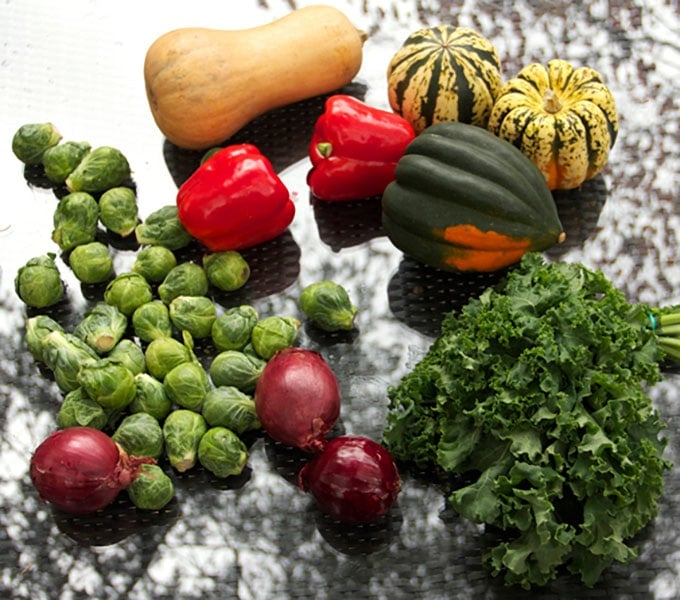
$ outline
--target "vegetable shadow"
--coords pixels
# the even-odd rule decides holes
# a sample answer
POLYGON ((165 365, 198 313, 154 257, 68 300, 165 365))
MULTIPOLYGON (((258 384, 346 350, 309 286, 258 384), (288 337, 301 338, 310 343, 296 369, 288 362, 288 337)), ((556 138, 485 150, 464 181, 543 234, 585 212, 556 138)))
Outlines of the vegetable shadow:
POLYGON ((310 201, 321 241, 331 248, 333 252, 338 252, 342 249, 360 245, 384 234, 381 221, 382 216, 381 201, 380 197, 374 197, 350 201, 323 201, 310 194, 310 201))

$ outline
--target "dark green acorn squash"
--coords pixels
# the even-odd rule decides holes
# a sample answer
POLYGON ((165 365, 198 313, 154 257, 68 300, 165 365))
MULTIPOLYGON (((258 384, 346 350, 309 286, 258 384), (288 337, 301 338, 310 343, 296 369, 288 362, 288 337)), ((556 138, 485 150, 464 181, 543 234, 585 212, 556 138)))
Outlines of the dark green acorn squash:
POLYGON ((552 195, 541 172, 532 161, 513 145, 481 128, 458 122, 442 122, 428 127, 410 143, 397 165, 394 181, 387 186, 382 199, 382 221, 384 231, 394 245, 407 255, 427 265, 447 271, 469 271, 492 272, 518 262, 526 252, 545 250, 565 238, 552 195))

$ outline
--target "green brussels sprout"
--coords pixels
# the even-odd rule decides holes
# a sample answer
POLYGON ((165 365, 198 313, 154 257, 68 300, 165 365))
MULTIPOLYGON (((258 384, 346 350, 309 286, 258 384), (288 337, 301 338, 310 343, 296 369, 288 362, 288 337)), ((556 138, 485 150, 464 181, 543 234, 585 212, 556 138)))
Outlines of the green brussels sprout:
POLYGON ((198 457, 198 448, 200 441, 207 430, 206 422, 200 413, 186 409, 176 409, 168 414, 162 427, 164 436, 165 453, 171 466, 181 473, 190 469, 196 464, 198 457))
POLYGON ((78 280, 83 283, 88 284, 93 284, 102 283, 110 279, 114 272, 113 261, 108 246, 98 241, 86 243, 74 247, 68 258, 69 265, 78 280))
POLYGON ((251 342, 257 354, 266 360, 272 357, 277 351, 290 346, 294 343, 298 333, 299 328, 301 324, 299 320, 293 317, 270 316, 259 320, 254 327, 251 336, 251 342))
POLYGON ((111 188, 119 186, 129 178, 131 174, 130 167, 127 159, 118 149, 108 146, 103 146, 91 150, 65 180, 66 187, 70 191, 81 191, 93 193, 103 192, 111 188))
POLYGON ((37 361, 44 362, 43 353, 43 340, 45 336, 53 331, 57 331, 64 332, 63 327, 51 317, 46 315, 37 315, 27 319, 25 323, 25 329, 24 338, 28 351, 37 361))
POLYGON ((250 277, 250 266, 239 252, 235 251, 226 251, 208 254, 203 257, 202 264, 210 283, 217 288, 224 291, 234 291, 244 286, 250 277))
POLYGON ((209 290, 209 285, 205 271, 200 265, 192 262, 183 262, 172 268, 158 288, 158 293, 161 300, 168 305, 175 298, 182 295, 189 296, 205 296, 209 290))
POLYGON ((153 291, 150 285, 145 278, 136 273, 126 272, 118 275, 108 283, 104 293, 104 301, 109 304, 116 306, 121 312, 127 316, 131 316, 138 307, 153 299, 153 291))
POLYGON ((105 408, 116 409, 126 408, 132 401, 136 392, 134 375, 127 367, 106 357, 82 365, 77 377, 78 382, 88 396, 105 408))
POLYGON ((201 439, 198 448, 198 458, 201 465, 216 476, 222 478, 240 474, 243 470, 248 460, 248 450, 242 440, 232 431, 224 427, 213 427, 208 429, 201 439))
POLYGON ((121 340, 127 328, 128 318, 114 306, 101 301, 96 303, 76 326, 73 331, 75 335, 83 340, 99 354, 105 354, 112 350, 117 343, 121 340))
POLYGON ((263 359, 245 354, 244 352, 231 350, 227 350, 217 354, 210 365, 209 374, 213 384, 217 387, 224 386, 233 386, 246 393, 254 391, 256 383, 259 378, 266 363, 263 359))
POLYGON ((172 402, 183 408, 199 411, 206 395, 210 388, 210 381, 207 373, 203 367, 196 361, 184 362, 176 366, 167 373, 163 381, 166 393, 172 402))
POLYGON ((164 206, 151 213, 143 222, 137 225, 135 232, 136 238, 139 244, 146 245, 154 245, 163 246, 171 250, 177 250, 185 247, 189 245, 193 239, 179 219, 177 206, 173 204, 164 206))
POLYGON ((323 280, 309 285, 302 290, 300 297, 300 304, 303 312, 322 330, 330 332, 342 330, 351 330, 354 325, 354 321, 358 308, 353 305, 345 288, 333 281, 323 280))
POLYGON ((169 310, 166 304, 159 300, 153 300, 143 304, 135 309, 132 315, 132 324, 135 335, 144 342, 150 342, 159 337, 170 337, 172 334, 172 323, 170 319, 169 310))
POLYGON ((215 154, 225 148, 221 147, 213 147, 204 152, 200 160, 201 165, 205 162, 215 154))
POLYGON ((130 187, 118 186, 107 190, 99 197, 99 218, 101 223, 110 231, 114 232, 122 237, 126 237, 134 232, 139 220, 137 198, 135 193, 130 187))
POLYGON ((211 334, 211 329, 217 315, 216 307, 212 300, 205 296, 191 296, 181 295, 174 298, 169 305, 169 315, 172 323, 177 329, 181 331, 185 330, 191 333, 192 337, 197 339, 209 337, 211 334))
POLYGON ((163 246, 155 245, 146 247, 140 250, 132 267, 132 271, 140 274, 151 283, 160 283, 177 264, 176 258, 172 250, 163 246))
POLYGON ((42 340, 44 361, 53 374, 58 387, 66 393, 79 387, 78 375, 82 367, 97 360, 99 356, 89 345, 72 333, 56 330, 44 336, 42 340))
POLYGON ((160 458, 163 452, 164 442, 162 429, 158 420, 146 413, 141 412, 128 415, 121 421, 111 437, 127 454, 140 457, 160 458))
POLYGON ((138 373, 135 377, 136 391, 134 399, 127 408, 132 413, 146 413, 160 421, 166 417, 172 408, 172 401, 168 398, 163 383, 148 373, 138 373))
POLYGON ((28 165, 40 164, 44 153, 47 149, 58 144, 62 137, 60 133, 52 123, 23 124, 15 133, 12 140, 12 151, 19 160, 28 165))
POLYGON ((91 149, 90 143, 84 142, 80 142, 68 141, 61 144, 56 145, 46 149, 42 156, 41 162, 44 168, 45 174, 49 180, 55 183, 60 184, 64 183, 67 178, 76 168, 91 149))
POLYGON ((120 340, 108 354, 108 358, 121 364, 126 367, 135 375, 146 371, 146 363, 144 350, 132 339, 125 338, 120 340))
POLYGON ((227 309, 220 315, 214 321, 211 328, 211 337, 214 345, 219 351, 230 350, 243 350, 246 345, 250 342, 252 331, 259 318, 258 314, 255 308, 249 305, 242 305, 227 309))
POLYGON ((145 356, 147 371, 156 378, 162 381, 169 372, 178 365, 192 360, 192 351, 186 345, 171 337, 161 337, 151 341, 148 345, 145 352, 145 356))
POLYGON ((53 229, 51 238, 59 247, 63 251, 71 250, 77 246, 95 241, 99 216, 99 208, 96 199, 87 192, 73 192, 62 197, 58 203, 53 216, 53 229))
POLYGON ((210 389, 204 399, 201 412, 207 423, 210 427, 218 426, 225 427, 240 435, 247 431, 261 429, 261 424, 256 413, 254 400, 252 396, 245 393, 233 386, 221 386, 210 389))
POLYGON ((15 290, 18 296, 26 305, 37 308, 44 308, 55 304, 63 298, 65 290, 58 268, 55 262, 56 255, 52 252, 47 254, 30 258, 23 266, 19 268, 14 281, 15 290))
POLYGON ((109 422, 109 415, 104 407, 89 397, 83 389, 79 387, 67 393, 64 398, 56 417, 56 423, 59 428, 65 428, 77 426, 83 426, 92 427, 96 429, 103 430, 109 422))
POLYGON ((143 464, 137 476, 133 481, 126 489, 131 502, 139 509, 144 510, 160 510, 166 506, 173 498, 175 493, 172 479, 163 471, 161 467, 155 464, 143 464))

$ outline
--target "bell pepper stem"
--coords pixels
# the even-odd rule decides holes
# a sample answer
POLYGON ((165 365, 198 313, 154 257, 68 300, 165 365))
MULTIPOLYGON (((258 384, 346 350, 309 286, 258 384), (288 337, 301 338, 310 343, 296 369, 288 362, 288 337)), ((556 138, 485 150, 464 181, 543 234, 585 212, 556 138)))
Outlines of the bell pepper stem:
POLYGON ((331 142, 321 142, 317 144, 317 149, 320 155, 324 157, 324 158, 328 158, 332 153, 333 149, 331 142))

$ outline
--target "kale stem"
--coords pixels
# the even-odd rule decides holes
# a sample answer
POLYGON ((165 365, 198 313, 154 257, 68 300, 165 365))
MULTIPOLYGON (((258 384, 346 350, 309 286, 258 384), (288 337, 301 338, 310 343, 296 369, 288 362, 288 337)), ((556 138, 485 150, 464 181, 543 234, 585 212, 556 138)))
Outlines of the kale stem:
POLYGON ((668 357, 676 361, 680 362, 680 338, 671 337, 665 336, 658 336, 657 341, 659 346, 668 357))
POLYGON ((680 332, 680 323, 676 324, 660 326, 656 331, 658 335, 663 336, 677 336, 680 332))
POLYGON ((664 313, 657 315, 657 319, 659 327, 667 327, 673 325, 680 325, 680 309, 679 309, 672 312, 664 313))

